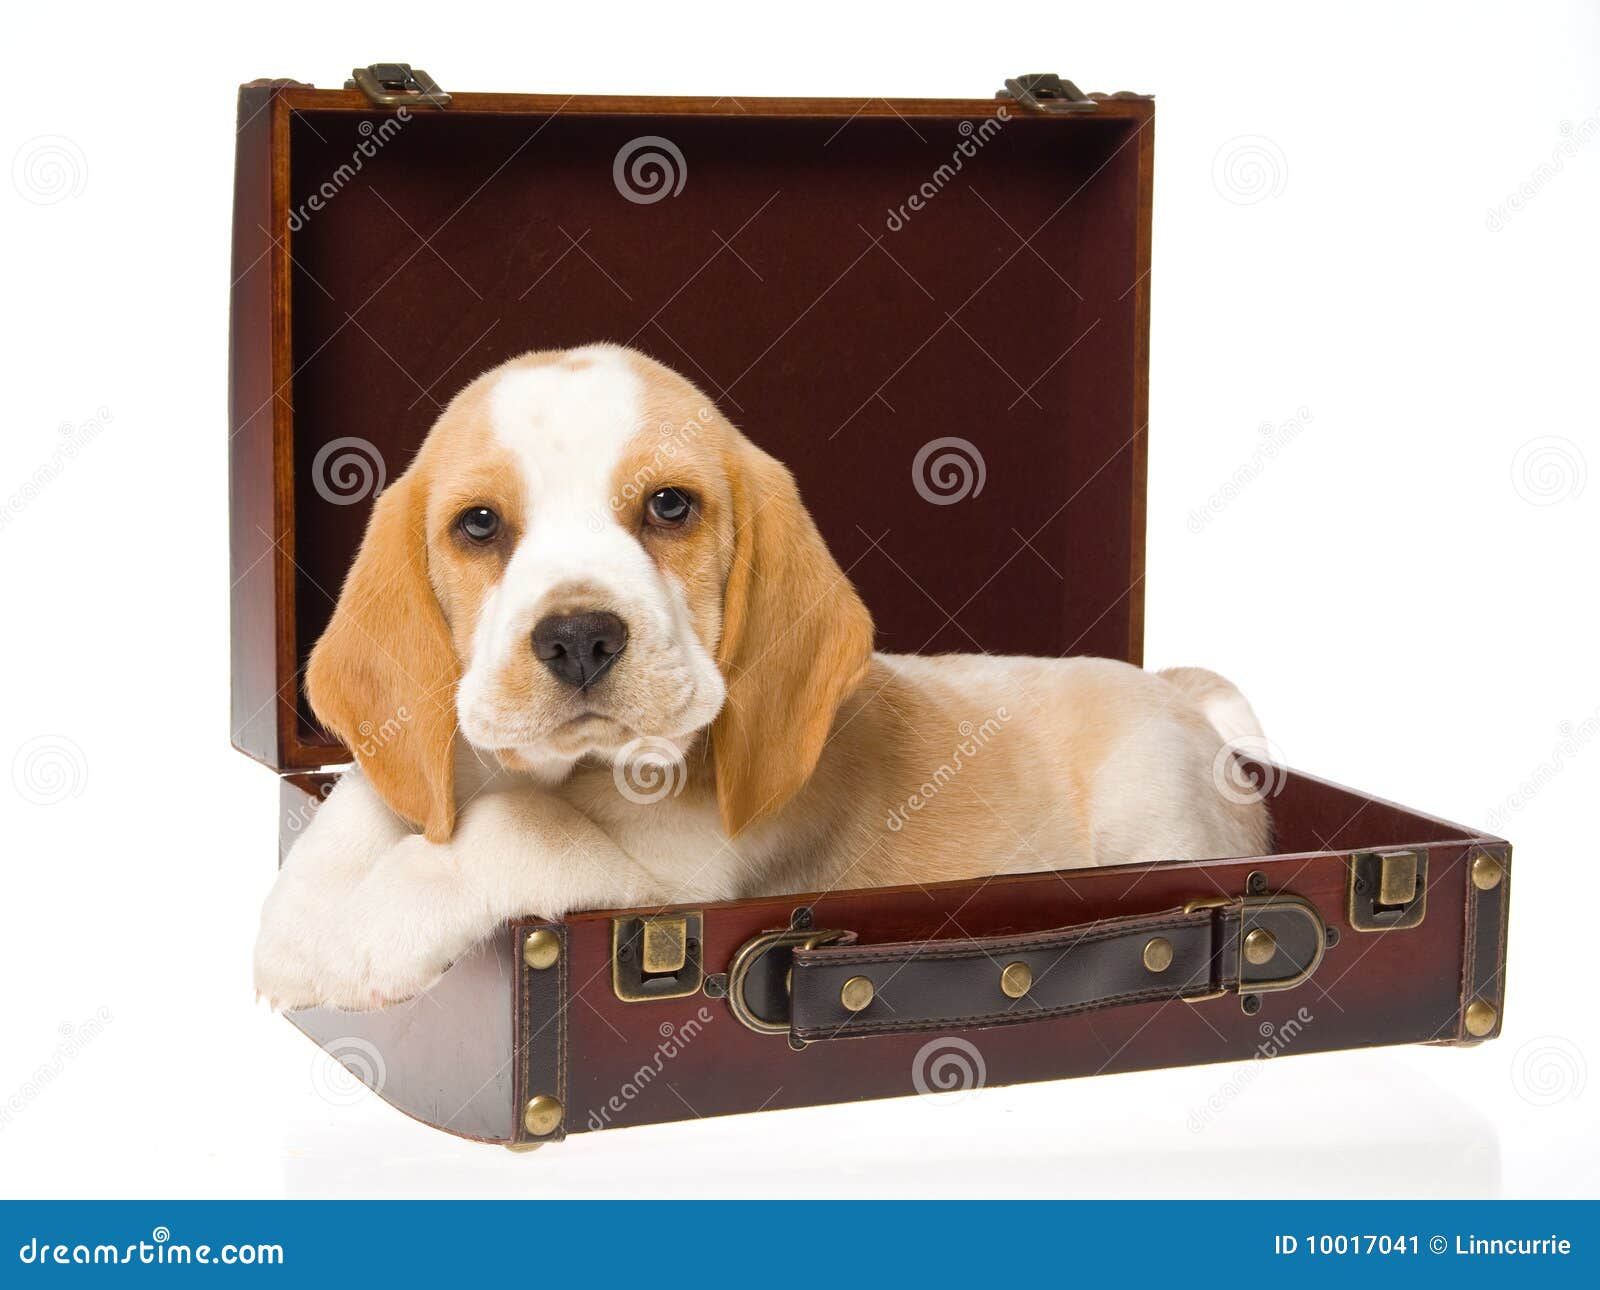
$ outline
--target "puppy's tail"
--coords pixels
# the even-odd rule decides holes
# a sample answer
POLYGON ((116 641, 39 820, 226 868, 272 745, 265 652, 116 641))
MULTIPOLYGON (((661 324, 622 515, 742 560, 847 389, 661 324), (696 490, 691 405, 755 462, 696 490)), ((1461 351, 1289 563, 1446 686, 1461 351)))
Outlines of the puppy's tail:
POLYGON ((1263 730, 1249 702, 1237 687, 1216 673, 1200 668, 1180 667, 1162 670, 1159 675, 1177 688, 1203 715, 1227 744, 1245 753, 1264 752, 1267 746, 1263 730))

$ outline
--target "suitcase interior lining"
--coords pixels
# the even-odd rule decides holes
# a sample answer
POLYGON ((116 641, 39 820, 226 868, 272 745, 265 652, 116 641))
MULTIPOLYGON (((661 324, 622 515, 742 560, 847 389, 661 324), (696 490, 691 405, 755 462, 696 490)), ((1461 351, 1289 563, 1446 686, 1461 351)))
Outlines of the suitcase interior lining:
MULTIPOLYGON (((389 479, 400 472, 448 397, 476 374, 523 350, 610 340, 636 345, 697 380, 743 430, 792 467, 831 547, 874 611, 881 650, 1142 656, 1143 427, 1134 422, 1141 365, 1135 302, 1140 153, 1128 118, 1062 123, 1023 119, 964 135, 960 119, 414 114, 397 132, 382 114, 295 111, 290 120, 291 283, 294 443, 295 655, 302 663, 323 627, 360 538, 370 504, 332 505, 317 490, 316 454, 334 439, 355 435, 377 446, 389 479), (951 434, 969 440, 983 457, 984 486, 958 505, 931 506, 917 491, 910 466, 922 444, 951 434), (620 196, 611 161, 632 139, 668 137, 686 159, 679 195, 644 205, 620 196), (979 139, 952 178, 935 174, 963 141, 979 139), (364 139, 375 154, 335 182, 364 139), (906 201, 936 182, 935 195, 914 212, 906 201)), ((302 736, 321 740, 301 699, 302 736)))

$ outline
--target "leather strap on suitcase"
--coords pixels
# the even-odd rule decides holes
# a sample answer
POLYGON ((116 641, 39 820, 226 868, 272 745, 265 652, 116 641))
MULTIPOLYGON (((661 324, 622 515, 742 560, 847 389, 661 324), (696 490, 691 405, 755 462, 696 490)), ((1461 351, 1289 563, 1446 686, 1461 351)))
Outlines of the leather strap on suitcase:
POLYGON ((876 1035, 1006 1025, 1146 1002, 1213 998, 1224 992, 1256 993, 1290 988, 1306 980, 1320 964, 1327 941, 1322 920, 1310 904, 1291 895, 1198 902, 1151 914, 1115 918, 1039 933, 862 946, 851 937, 820 933, 792 951, 790 1033, 803 1042, 876 1035))

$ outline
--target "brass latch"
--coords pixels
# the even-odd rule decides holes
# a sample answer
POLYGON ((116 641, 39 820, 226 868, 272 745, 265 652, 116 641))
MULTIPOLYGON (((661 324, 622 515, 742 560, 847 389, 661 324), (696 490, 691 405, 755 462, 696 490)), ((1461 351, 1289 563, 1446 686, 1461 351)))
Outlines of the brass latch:
POLYGON ((616 996, 625 1002, 642 1002, 682 997, 699 991, 703 982, 703 918, 699 912, 616 918, 613 922, 613 985, 616 996))
POLYGON ((401 63, 380 63, 353 70, 345 89, 358 88, 377 106, 392 107, 423 103, 440 108, 448 107, 453 97, 442 90, 426 71, 401 63))
POLYGON ((1349 868, 1348 915, 1350 924, 1355 930, 1368 933, 1410 928, 1422 923, 1426 910, 1427 878, 1427 850, 1418 848, 1385 852, 1357 852, 1352 855, 1349 868))
POLYGON ((1059 114, 1091 112, 1097 110, 1097 103, 1093 98, 1083 92, 1072 82, 1052 73, 1044 74, 1026 74, 1005 80, 1004 89, 996 94, 997 99, 1010 98, 1022 106, 1035 111, 1059 114))

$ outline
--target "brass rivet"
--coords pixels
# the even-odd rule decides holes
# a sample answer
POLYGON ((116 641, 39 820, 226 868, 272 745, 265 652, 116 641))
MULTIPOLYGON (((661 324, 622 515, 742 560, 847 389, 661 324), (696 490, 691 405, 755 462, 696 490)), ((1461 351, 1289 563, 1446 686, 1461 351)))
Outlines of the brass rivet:
POLYGON ((536 1137, 548 1136, 559 1127, 564 1111, 562 1103, 554 1097, 546 1095, 539 1095, 528 1101, 524 1114, 524 1125, 528 1133, 536 1137))
POLYGON ((1145 967, 1152 973, 1162 973, 1173 963, 1174 951, 1170 941, 1162 937, 1155 937, 1148 941, 1144 947, 1142 958, 1145 967))
POLYGON ((1033 979, 1030 967, 1024 962, 1019 961, 1008 964, 1002 971, 1000 978, 1000 986, 1003 994, 1010 999, 1018 999, 1026 995, 1032 984, 1033 979))
POLYGON ((1246 961, 1255 966, 1261 966, 1271 962, 1277 952, 1277 942, 1272 933, 1258 927, 1247 934, 1243 943, 1243 951, 1246 961))
POLYGON ((871 980, 863 976, 856 976, 848 979, 841 988, 840 999, 842 1006, 851 1012, 858 1012, 864 1009, 872 1002, 875 991, 871 980))
POLYGON ((1498 1011, 1490 1004, 1482 1000, 1474 1000, 1466 1009, 1464 1017, 1465 1027, 1469 1035, 1479 1038, 1486 1036, 1493 1031, 1498 1021, 1498 1011))
POLYGON ((1483 891, 1491 890, 1500 884, 1505 875, 1505 868, 1501 861, 1493 855, 1485 853, 1477 855, 1471 866, 1471 876, 1474 887, 1483 891))
POLYGON ((528 934, 525 939, 523 949, 524 962, 531 968, 538 970, 546 969, 554 965, 559 957, 561 945, 559 935, 548 929, 538 929, 528 934))

